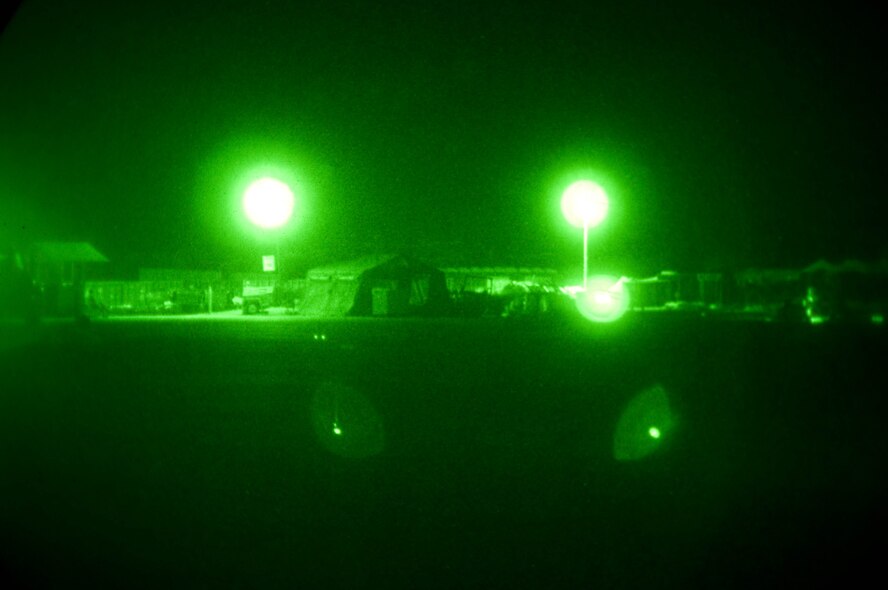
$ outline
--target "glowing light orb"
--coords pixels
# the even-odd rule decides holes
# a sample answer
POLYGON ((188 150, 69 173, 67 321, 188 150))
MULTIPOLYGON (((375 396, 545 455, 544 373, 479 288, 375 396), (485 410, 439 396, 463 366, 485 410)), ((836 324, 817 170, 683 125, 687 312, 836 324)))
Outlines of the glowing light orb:
POLYGON ((255 181, 248 187, 244 194, 243 201, 244 212, 249 220, 256 225, 265 229, 272 229, 280 227, 287 223, 291 217, 294 209, 295 201, 292 191, 285 183, 273 178, 266 177, 255 181))
POLYGON ((587 180, 580 180, 572 184, 564 191, 561 201, 562 212, 569 223, 576 227, 593 227, 599 225, 607 215, 609 205, 607 197, 603 189, 595 183, 587 180))
POLYGON ((381 418, 371 402, 363 394, 352 388, 337 382, 324 382, 316 389, 311 399, 311 414, 315 432, 320 443, 331 453, 347 458, 365 458, 379 454, 385 448, 385 435, 381 418))
POLYGON ((617 279, 613 277, 598 276, 589 278, 587 282, 587 288, 585 292, 581 291, 576 294, 576 305, 580 313, 587 319, 591 321, 606 323, 618 320, 626 313, 629 307, 629 295, 624 286, 624 279, 617 279))
POLYGON ((596 305, 610 306, 614 304, 614 299, 612 295, 608 292, 604 291, 596 291, 590 294, 593 301, 596 305))
POLYGON ((613 457, 619 461, 636 461, 655 453, 668 438, 669 433, 673 430, 676 420, 670 406, 667 393, 661 386, 657 385, 640 393, 630 400, 624 409, 615 429, 613 444, 613 457))

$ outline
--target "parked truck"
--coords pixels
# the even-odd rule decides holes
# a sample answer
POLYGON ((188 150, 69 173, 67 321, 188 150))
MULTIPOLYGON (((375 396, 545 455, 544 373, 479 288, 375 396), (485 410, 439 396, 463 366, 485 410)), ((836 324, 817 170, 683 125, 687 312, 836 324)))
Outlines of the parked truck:
POLYGON ((245 315, 252 315, 260 313, 266 310, 273 304, 273 300, 275 293, 275 283, 274 279, 265 279, 263 280, 244 280, 242 292, 242 313, 245 315))

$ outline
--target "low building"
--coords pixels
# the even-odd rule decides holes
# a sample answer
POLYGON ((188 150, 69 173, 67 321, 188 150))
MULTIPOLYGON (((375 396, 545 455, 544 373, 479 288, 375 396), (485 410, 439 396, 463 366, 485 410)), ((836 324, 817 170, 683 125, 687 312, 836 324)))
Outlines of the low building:
POLYGON ((454 266, 443 268, 450 296, 459 315, 477 316, 481 315, 496 316, 536 315, 547 312, 551 307, 551 299, 558 296, 559 274, 555 269, 541 267, 519 266, 454 266))
POLYGON ((868 263, 857 260, 848 260, 835 264, 820 259, 800 272, 805 290, 804 304, 810 317, 817 316, 827 319, 838 320, 868 320, 875 317, 883 317, 888 311, 888 261, 884 260, 878 262, 868 263))
POLYGON ((735 274, 734 279, 739 297, 737 303, 746 308, 760 308, 779 307, 791 302, 800 300, 804 293, 804 288, 802 271, 794 269, 749 269, 735 274))
POLYGON ((488 295, 500 295, 508 287, 516 283, 528 286, 534 285, 545 288, 556 289, 558 273, 555 269, 536 267, 522 267, 499 266, 495 267, 449 267, 441 269, 445 274, 448 290, 452 294, 456 294, 468 292, 477 293, 484 293, 488 295))
MULTIPOLYGON (((628 291, 630 303, 630 309, 637 310, 665 308, 669 306, 685 305, 687 306, 702 305, 702 296, 704 283, 696 273, 680 273, 673 271, 665 270, 652 277, 625 279, 624 288, 628 291)), ((706 280, 711 281, 711 277, 706 280)))

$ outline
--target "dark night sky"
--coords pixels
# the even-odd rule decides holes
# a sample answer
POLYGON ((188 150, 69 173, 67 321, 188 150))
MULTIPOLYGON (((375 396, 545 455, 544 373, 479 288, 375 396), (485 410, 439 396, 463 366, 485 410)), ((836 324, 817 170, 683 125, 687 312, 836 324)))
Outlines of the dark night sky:
POLYGON ((876 10, 852 3, 588 2, 380 2, 184 1, 169 3, 26 0, 0 39, 0 229, 11 242, 50 238, 88 239, 115 260, 151 265, 212 267, 248 257, 265 246, 236 222, 233 195, 242 177, 260 168, 285 170, 295 180, 303 211, 282 243, 306 264, 382 250, 447 253, 475 262, 573 263, 580 254, 580 232, 568 229, 558 210, 558 195, 572 175, 593 172, 612 196, 612 215, 592 234, 593 267, 634 275, 669 268, 696 270, 757 266, 801 266, 822 257, 870 259, 888 254, 881 218, 885 72, 876 10))

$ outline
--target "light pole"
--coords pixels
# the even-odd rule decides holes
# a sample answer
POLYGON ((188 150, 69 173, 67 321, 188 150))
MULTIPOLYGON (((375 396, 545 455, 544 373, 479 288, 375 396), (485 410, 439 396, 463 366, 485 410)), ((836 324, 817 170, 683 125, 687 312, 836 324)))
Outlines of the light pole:
MULTIPOLYGON (((263 177, 252 182, 244 192, 242 203, 245 214, 248 220, 261 229, 274 232, 275 253, 270 261, 272 265, 267 265, 267 259, 263 255, 263 269, 268 272, 276 272, 280 280, 280 231, 288 222, 292 216, 295 204, 295 200, 292 190, 285 182, 271 177, 263 177)), ((248 295, 244 291, 244 300, 248 295)), ((258 301, 256 305, 258 310, 258 301)))
MULTIPOLYGON (((286 183, 272 177, 263 177, 251 183, 244 193, 243 202, 244 211, 248 219, 255 225, 264 230, 278 230, 286 224, 292 216, 295 204, 293 192, 286 183)), ((275 239, 275 268, 279 266, 280 246, 279 239, 275 239)))
POLYGON ((583 290, 587 290, 588 264, 588 232, 590 227, 594 227, 600 224, 606 216, 608 211, 608 199, 603 189, 597 184, 588 180, 579 180, 570 185, 564 192, 561 201, 561 209, 566 219, 573 227, 583 227, 583 290))

